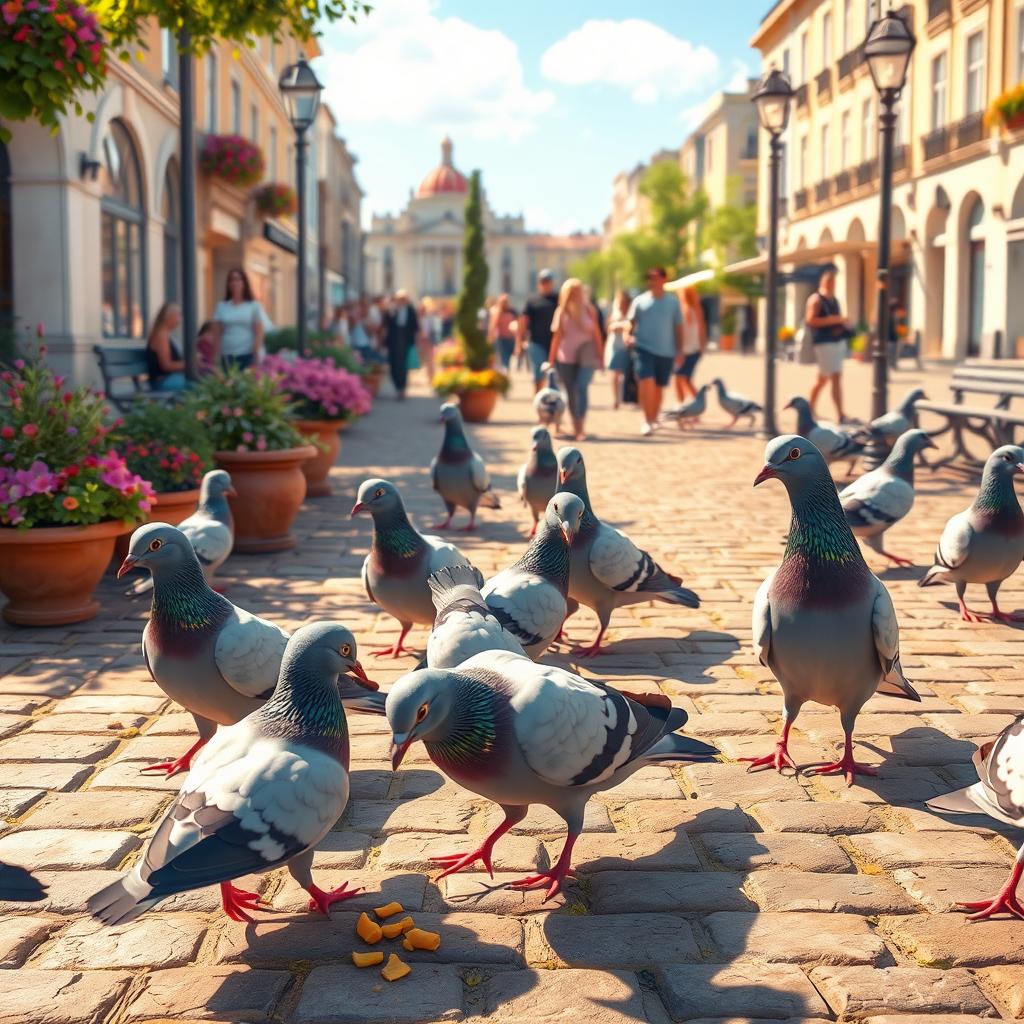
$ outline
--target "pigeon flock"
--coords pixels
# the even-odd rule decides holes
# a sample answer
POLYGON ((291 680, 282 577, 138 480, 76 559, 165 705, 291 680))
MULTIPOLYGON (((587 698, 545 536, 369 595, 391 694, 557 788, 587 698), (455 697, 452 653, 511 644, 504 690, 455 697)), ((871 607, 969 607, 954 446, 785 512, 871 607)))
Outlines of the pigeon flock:
MULTIPOLYGON (((564 638, 565 622, 584 604, 596 614, 600 630, 591 644, 572 650, 577 659, 600 653, 613 612, 621 606, 655 601, 695 610, 700 597, 619 529, 599 518, 591 499, 583 452, 551 443, 562 410, 547 398, 534 404, 538 419, 516 486, 533 526, 521 557, 488 580, 455 545, 415 529, 397 486, 377 477, 361 483, 350 516, 369 515, 373 527, 361 575, 367 599, 400 623, 398 640, 375 655, 399 658, 413 624, 431 627, 424 657, 384 694, 361 667, 356 636, 340 622, 320 621, 288 632, 228 601, 210 583, 230 549, 229 476, 218 470, 204 479, 200 511, 177 527, 155 522, 136 529, 120 571, 146 570, 152 605, 141 639, 147 668, 161 690, 193 716, 199 738, 185 753, 142 770, 189 774, 135 867, 91 898, 89 910, 107 925, 128 922, 174 894, 219 884, 224 913, 240 922, 269 907, 235 881, 283 865, 309 894, 309 910, 324 914, 359 891, 345 886, 326 892, 312 881, 313 852, 346 808, 349 795, 347 713, 385 716, 391 735, 390 766, 397 771, 414 743, 421 742, 434 766, 457 785, 501 807, 503 821, 473 851, 433 857, 444 877, 480 862, 491 875, 493 846, 538 803, 565 821, 566 840, 554 865, 508 884, 554 897, 565 886, 588 800, 648 765, 713 760, 719 752, 709 742, 679 733, 688 716, 660 692, 632 692, 540 659, 564 638)), ((854 758, 853 737, 859 712, 873 695, 921 701, 901 667, 899 622, 888 589, 869 568, 857 540, 900 567, 912 564, 885 549, 885 534, 914 508, 914 461, 934 442, 914 425, 915 390, 898 410, 856 434, 816 424, 805 399, 793 399, 799 432, 771 439, 753 486, 772 480, 784 485, 792 511, 782 559, 757 590, 752 613, 753 650, 782 686, 782 729, 773 751, 746 760, 750 768, 842 776, 848 785, 878 769, 854 758), (834 762, 799 766, 789 751, 790 730, 807 702, 837 709, 844 737, 843 754, 834 762), (892 446, 884 463, 838 492, 828 463, 857 456, 872 438, 892 446)), ((997 606, 998 589, 1024 559, 1024 517, 1012 481, 1024 471, 1024 448, 1006 445, 990 455, 974 504, 948 521, 922 585, 953 583, 964 621, 982 618, 964 603, 967 584, 985 583, 995 619, 1013 619, 997 606)), ((1024 714, 974 756, 980 782, 929 804, 938 812, 984 814, 1024 827, 1024 714)), ((442 405, 443 441, 430 475, 447 513, 442 529, 464 508, 472 530, 478 508, 500 508, 483 459, 471 448, 457 405, 442 405)), ((1006 885, 993 899, 966 905, 974 919, 1005 913, 1024 918, 1017 888, 1024 870, 1023 846, 1006 885)), ((716 379, 712 384, 732 424, 760 408, 716 379)), ((666 414, 683 425, 705 412, 708 385, 689 403, 666 414)))

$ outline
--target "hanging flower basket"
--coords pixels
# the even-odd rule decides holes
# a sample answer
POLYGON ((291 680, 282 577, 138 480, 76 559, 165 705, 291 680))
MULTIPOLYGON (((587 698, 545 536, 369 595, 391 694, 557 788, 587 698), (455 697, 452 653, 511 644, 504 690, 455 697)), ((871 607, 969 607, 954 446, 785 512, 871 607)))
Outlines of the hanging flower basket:
POLYGON ((267 218, 274 218, 295 215, 298 205, 296 192, 290 185, 283 183, 268 183, 255 190, 254 197, 256 209, 260 216, 267 218))
POLYGON ((988 126, 999 126, 1005 131, 1014 131, 1024 128, 1024 82, 996 97, 992 102, 986 112, 985 121, 988 126))
POLYGON ((205 137, 200 156, 200 167, 203 172, 238 187, 245 187, 253 185, 260 181, 264 172, 265 164, 262 152, 258 146, 241 136, 212 134, 205 137))

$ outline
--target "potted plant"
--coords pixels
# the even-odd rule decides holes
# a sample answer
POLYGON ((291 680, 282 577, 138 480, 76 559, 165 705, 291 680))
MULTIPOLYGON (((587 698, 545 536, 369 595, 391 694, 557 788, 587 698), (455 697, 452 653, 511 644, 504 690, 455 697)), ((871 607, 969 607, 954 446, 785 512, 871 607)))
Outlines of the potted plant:
POLYGON ((339 433, 351 420, 370 411, 372 398, 359 377, 336 365, 331 358, 288 358, 277 355, 265 358, 259 372, 273 377, 291 405, 295 425, 302 434, 317 438, 319 452, 301 466, 306 477, 306 497, 326 496, 332 494, 328 476, 341 448, 339 433))
POLYGON ((29 363, 20 359, 0 375, 0 543, 0 590, 9 598, 2 615, 10 623, 39 626, 67 624, 95 617, 100 605, 91 596, 112 556, 116 537, 148 515, 155 495, 149 483, 131 471, 120 454, 110 447, 108 409, 103 397, 85 388, 73 390, 40 359, 29 363))
POLYGON ((1024 129, 1024 81, 1013 88, 1001 94, 994 99, 986 112, 986 122, 988 126, 998 125, 1005 131, 1015 131, 1024 129))
POLYGON ((288 216, 294 215, 298 207, 297 195, 294 189, 288 183, 266 183, 254 192, 254 199, 257 212, 265 218, 288 216))
POLYGON ((209 134, 204 139, 199 160, 201 171, 237 187, 245 187, 253 185, 260 181, 264 172, 264 157, 259 147, 249 140, 239 135, 227 135, 209 134))
POLYGON ((237 496, 228 498, 235 524, 235 552, 256 553, 286 550, 296 545, 290 530, 305 495, 305 479, 300 466, 317 452, 303 437, 292 422, 290 405, 273 377, 247 370, 234 369, 205 377, 189 392, 185 407, 205 425, 216 465, 230 473, 237 496))
POLYGON ((492 368, 475 371, 463 366, 456 366, 436 372, 431 385, 440 398, 458 396, 463 420, 470 422, 484 422, 489 419, 499 396, 506 394, 509 387, 509 380, 506 375, 492 368))
POLYGON ((720 326, 719 349, 723 351, 730 351, 734 349, 736 344, 737 316, 735 307, 727 307, 722 311, 720 326))

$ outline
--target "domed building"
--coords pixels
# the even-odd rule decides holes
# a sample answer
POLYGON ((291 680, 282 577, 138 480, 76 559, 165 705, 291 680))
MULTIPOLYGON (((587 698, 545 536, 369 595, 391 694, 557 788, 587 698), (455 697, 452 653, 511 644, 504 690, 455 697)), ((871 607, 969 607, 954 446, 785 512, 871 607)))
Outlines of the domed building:
MULTIPOLYGON (((414 299, 454 297, 460 288, 462 273, 463 214, 469 180, 454 165, 452 140, 445 138, 441 145, 441 163, 426 174, 400 214, 373 215, 365 246, 365 290, 370 294, 389 294, 404 288, 414 299)), ((533 288, 537 272, 547 266, 563 276, 569 262, 600 246, 600 237, 594 234, 561 236, 528 233, 522 215, 498 215, 490 208, 484 191, 482 201, 487 260, 490 270, 488 291, 493 294, 508 292, 514 305, 521 305, 533 288)))

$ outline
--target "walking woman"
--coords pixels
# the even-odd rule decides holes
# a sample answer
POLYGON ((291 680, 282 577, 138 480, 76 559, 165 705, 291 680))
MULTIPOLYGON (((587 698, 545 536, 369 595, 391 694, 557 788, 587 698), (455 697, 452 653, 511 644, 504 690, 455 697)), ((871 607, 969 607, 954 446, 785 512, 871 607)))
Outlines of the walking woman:
POLYGON ((248 277, 242 268, 234 268, 228 271, 225 298, 217 304, 214 314, 214 353, 226 370, 233 366, 244 370, 259 362, 264 338, 264 312, 259 302, 255 299, 248 277))
POLYGON ((512 357, 516 344, 516 314, 510 307, 510 302, 508 294, 501 294, 490 310, 487 338, 495 347, 500 365, 505 372, 509 371, 512 357))
POLYGON ((148 335, 146 353, 149 383, 152 390, 162 392, 175 392, 184 390, 186 383, 184 371, 185 365, 181 352, 172 335, 181 322, 181 314, 178 305, 172 302, 167 302, 162 305, 157 314, 148 335))
POLYGON ((697 365, 706 347, 706 324, 698 294, 694 287, 689 286, 683 289, 680 298, 683 316, 683 342, 681 363, 675 371, 675 383, 677 395, 681 402, 696 396, 697 392, 692 379, 697 365))
POLYGON ((552 322, 552 337, 548 360, 555 365, 568 394, 568 401, 576 441, 586 440, 585 420, 588 404, 588 389, 596 368, 603 364, 603 340, 597 321, 585 299, 581 280, 569 277, 563 284, 559 293, 558 305, 552 322))
POLYGON ((610 371, 612 379, 613 407, 618 410, 622 402, 624 376, 627 371, 630 355, 624 339, 631 326, 628 316, 631 299, 629 293, 624 289, 619 289, 616 293, 608 315, 608 334, 604 357, 604 367, 610 371))

